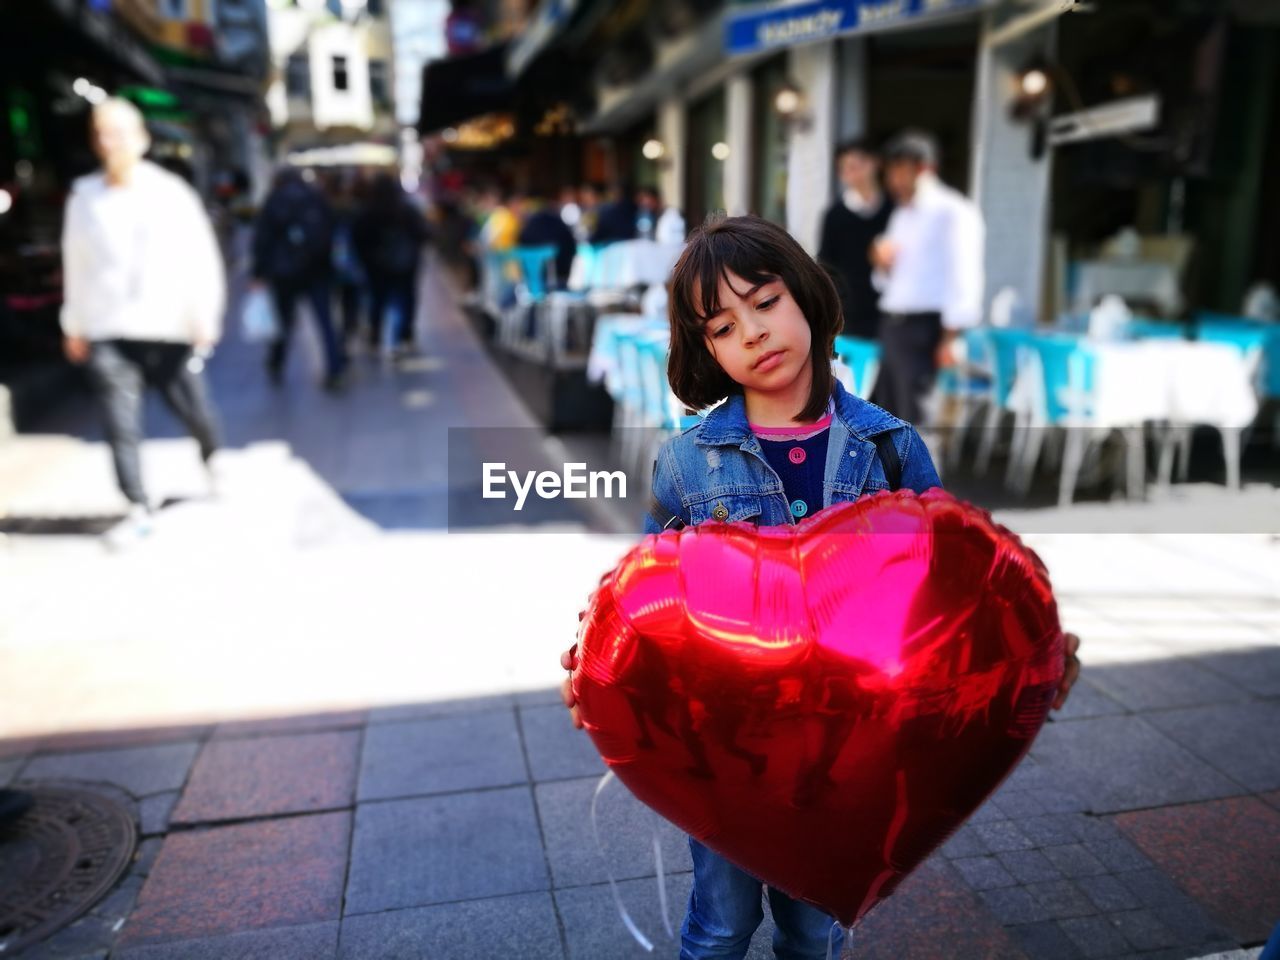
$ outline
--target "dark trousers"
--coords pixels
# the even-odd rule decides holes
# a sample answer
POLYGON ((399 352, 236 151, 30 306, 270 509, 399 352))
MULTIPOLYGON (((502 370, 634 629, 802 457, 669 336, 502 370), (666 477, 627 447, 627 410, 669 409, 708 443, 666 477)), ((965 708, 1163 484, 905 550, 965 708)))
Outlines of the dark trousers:
POLYGON ((134 504, 147 504, 141 473, 140 446, 143 436, 143 396, 146 385, 158 388, 168 406, 198 442, 202 458, 207 462, 219 445, 219 430, 216 415, 201 375, 190 370, 191 346, 182 343, 130 340, 103 340, 92 343, 88 364, 88 370, 104 411, 108 442, 111 447, 120 490, 134 504))
POLYGON ((371 322, 372 326, 371 341, 376 346, 382 343, 384 325, 389 315, 392 323, 391 336, 394 342, 401 344, 413 343, 417 301, 417 273, 403 275, 370 275, 371 322))
POLYGON ((358 333, 361 323, 361 312, 363 305, 365 290, 362 284, 347 282, 339 282, 338 286, 339 304, 341 312, 341 329, 343 338, 349 341, 358 333))
POLYGON ((934 313, 886 314, 880 321, 881 364, 874 392, 874 401, 894 415, 912 424, 918 424, 922 415, 923 401, 932 389, 937 375, 936 352, 942 337, 941 314, 934 313))
POLYGON ((329 377, 335 377, 342 373, 346 363, 345 354, 337 336, 332 317, 331 286, 327 279, 299 283, 277 282, 271 288, 280 325, 280 335, 271 345, 268 363, 271 373, 277 378, 283 373, 288 343, 295 323, 298 303, 304 299, 310 304, 321 335, 326 361, 326 372, 329 377))

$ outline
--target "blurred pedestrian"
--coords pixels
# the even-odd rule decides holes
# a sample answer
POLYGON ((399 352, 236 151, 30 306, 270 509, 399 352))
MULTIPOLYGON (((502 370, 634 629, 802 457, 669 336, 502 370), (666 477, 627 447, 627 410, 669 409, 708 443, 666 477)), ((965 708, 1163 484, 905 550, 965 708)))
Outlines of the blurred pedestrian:
POLYGON ((428 238, 427 224, 420 210, 412 204, 396 178, 384 172, 374 180, 367 200, 353 223, 352 234, 357 254, 368 275, 371 307, 371 343, 388 351, 407 352, 414 348, 418 281, 422 249, 428 238))
POLYGON ((151 143, 140 111, 127 100, 110 98, 92 108, 92 146, 102 165, 101 171, 76 180, 66 211, 62 240, 64 302, 61 318, 66 355, 73 362, 86 364, 102 407, 119 486, 131 505, 129 517, 108 536, 116 544, 149 532, 151 507, 143 483, 139 449, 143 435, 143 396, 146 385, 154 386, 199 444, 201 456, 212 477, 211 461, 220 444, 217 420, 200 372, 221 333, 225 291, 224 268, 211 224, 198 196, 182 179, 143 158, 151 143))
POLYGON ((881 189, 879 179, 879 159, 873 146, 867 140, 851 140, 837 146, 835 156, 842 194, 826 212, 822 227, 818 259, 831 275, 839 295, 844 318, 843 334, 868 340, 877 340, 879 327, 879 294, 872 281, 871 247, 876 238, 886 231, 893 205, 881 189))
POLYGON ((662 211, 661 199, 657 190, 651 187, 641 187, 635 194, 635 203, 637 211, 636 230, 637 237, 641 239, 655 240, 657 221, 662 211))
POLYGON ((563 221, 570 229, 577 240, 585 239, 585 235, 579 237, 578 228, 582 219, 582 208, 578 201, 578 193, 571 185, 561 189, 559 199, 560 215, 563 221))
POLYGON ((982 316, 984 276, 984 227, 980 212, 970 200, 937 179, 938 149, 932 136, 918 131, 905 131, 885 147, 886 185, 896 204, 884 236, 874 241, 872 261, 879 271, 882 361, 875 392, 877 402, 897 416, 912 423, 920 422, 923 401, 933 387, 938 369, 954 364, 950 346, 959 331, 979 324, 982 316))
POLYGON ((522 224, 518 238, 519 246, 556 246, 554 287, 562 289, 567 285, 576 251, 576 242, 572 232, 562 218, 560 210, 541 191, 531 190, 525 197, 522 206, 522 224))
POLYGON ((638 208, 628 187, 616 185, 610 188, 607 201, 599 207, 594 228, 589 241, 596 244, 602 244, 634 239, 637 235, 637 222, 638 208))
POLYGON ((364 201, 362 188, 363 184, 357 173, 346 174, 336 173, 326 181, 328 199, 334 214, 334 232, 332 258, 339 313, 339 327, 344 346, 348 350, 357 342, 362 325, 363 312, 368 296, 366 271, 357 252, 354 240, 353 227, 364 201))
POLYGON ((580 209, 580 218, 574 234, 581 242, 590 242, 591 237, 595 230, 605 191, 603 184, 592 182, 585 182, 580 187, 578 192, 580 209))
POLYGON ((255 284, 268 284, 275 303, 280 325, 279 335, 270 347, 267 367, 272 383, 279 385, 283 379, 288 342, 295 322, 299 301, 306 300, 310 306, 321 336, 325 355, 325 389, 335 390, 341 386, 347 359, 334 327, 332 316, 332 254, 334 219, 332 211, 321 193, 306 181, 296 169, 286 167, 278 174, 255 223, 252 272, 255 284))

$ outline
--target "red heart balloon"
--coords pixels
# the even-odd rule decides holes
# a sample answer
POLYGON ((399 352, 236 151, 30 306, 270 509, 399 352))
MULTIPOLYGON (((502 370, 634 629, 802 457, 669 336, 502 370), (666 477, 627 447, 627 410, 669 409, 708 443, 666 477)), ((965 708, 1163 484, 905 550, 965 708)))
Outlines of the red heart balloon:
POLYGON ((714 523, 646 538, 601 580, 581 624, 573 687, 586 728, 607 764, 640 800, 750 874, 851 924, 882 900, 984 801, 1024 756, 1047 714, 1063 673, 1063 637, 1046 570, 1037 557, 989 515, 938 490, 881 494, 830 508, 791 528, 714 523))

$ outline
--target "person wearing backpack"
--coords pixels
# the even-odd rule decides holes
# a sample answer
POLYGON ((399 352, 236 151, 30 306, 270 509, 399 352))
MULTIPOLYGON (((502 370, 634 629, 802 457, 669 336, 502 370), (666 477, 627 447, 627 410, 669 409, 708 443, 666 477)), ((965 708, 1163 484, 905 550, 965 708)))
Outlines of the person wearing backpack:
POLYGON ((332 211, 321 193, 306 182, 297 170, 289 168, 279 173, 254 226, 252 272, 255 283, 266 284, 271 291, 280 323, 280 333, 271 345, 267 363, 269 376, 274 384, 282 383, 288 342, 294 324, 299 301, 305 299, 310 305, 321 335, 326 361, 325 389, 333 390, 341 386, 347 360, 334 327, 332 315, 332 247, 334 224, 332 211))
POLYGON ((373 183, 368 200, 352 225, 352 239, 357 255, 367 273, 371 305, 372 343, 376 350, 384 342, 384 318, 391 316, 391 325, 385 339, 403 351, 413 347, 421 248, 428 238, 427 224, 421 213, 412 205, 397 181, 390 174, 382 174, 373 183))

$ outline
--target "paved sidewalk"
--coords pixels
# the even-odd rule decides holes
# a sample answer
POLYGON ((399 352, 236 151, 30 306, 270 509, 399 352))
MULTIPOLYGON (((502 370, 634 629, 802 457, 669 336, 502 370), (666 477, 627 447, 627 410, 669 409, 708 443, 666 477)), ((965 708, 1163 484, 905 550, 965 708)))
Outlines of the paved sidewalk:
MULTIPOLYGON (((630 543, 565 522, 558 533, 445 534, 438 523, 447 483, 438 448, 445 424, 531 425, 439 290, 428 298, 427 354, 416 369, 388 372, 367 363, 348 397, 328 398, 310 381, 304 348, 283 391, 272 394, 246 351, 229 346, 213 372, 232 445, 225 496, 205 501, 190 442, 169 437, 148 445, 148 468, 162 494, 185 499, 164 513, 155 537, 124 555, 107 555, 92 536, 11 536, 0 553, 0 783, 90 783, 132 808, 144 839, 127 877, 91 914, 22 956, 127 960, 522 957, 594 960, 648 956, 625 933, 606 884, 609 869, 659 957, 677 953, 662 932, 650 838, 661 837, 674 924, 690 887, 685 842, 613 784, 602 798, 603 856, 592 842, 588 808, 603 765, 556 701, 557 659, 588 589, 630 543)), ((1067 626, 1084 636, 1085 679, 1015 774, 985 807, 858 930, 858 956, 880 958, 1196 957, 1259 945, 1280 918, 1280 545, 1266 535, 1036 534, 1027 537, 1049 565, 1067 626)), ((9 514, 33 519, 104 516, 117 510, 104 451, 81 413, 68 411, 52 436, 0 451, 0 498, 9 514)), ((769 957, 767 926, 754 941, 751 958, 769 957)))

